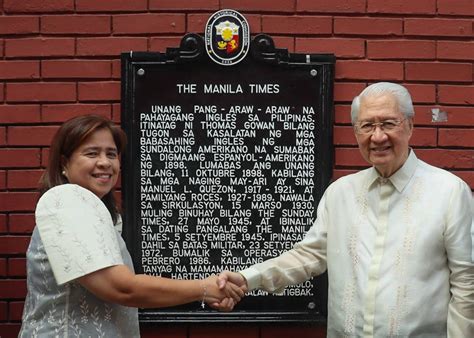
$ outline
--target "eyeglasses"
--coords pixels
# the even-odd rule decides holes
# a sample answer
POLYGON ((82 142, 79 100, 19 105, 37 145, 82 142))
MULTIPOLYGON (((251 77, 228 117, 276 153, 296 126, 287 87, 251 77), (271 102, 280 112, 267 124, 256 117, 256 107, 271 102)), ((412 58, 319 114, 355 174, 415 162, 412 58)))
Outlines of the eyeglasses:
POLYGON ((354 124, 355 132, 358 134, 373 134, 375 131, 377 126, 379 126, 383 132, 390 132, 396 130, 402 123, 402 122, 406 120, 406 118, 399 120, 392 120, 392 119, 381 121, 383 122, 361 122, 354 124))

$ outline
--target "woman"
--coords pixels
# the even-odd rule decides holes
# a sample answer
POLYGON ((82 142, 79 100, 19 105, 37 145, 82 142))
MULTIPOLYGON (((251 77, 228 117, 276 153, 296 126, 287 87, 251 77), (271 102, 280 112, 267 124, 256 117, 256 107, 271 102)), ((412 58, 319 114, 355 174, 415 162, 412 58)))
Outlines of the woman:
POLYGON ((27 280, 28 292, 26 300, 20 337, 139 337, 137 309, 132 307, 167 307, 194 301, 214 303, 214 307, 230 310, 244 293, 234 285, 224 292, 218 289, 215 276, 200 280, 178 280, 134 274, 131 258, 122 239, 113 226, 121 222, 114 198, 114 187, 117 181, 120 169, 119 157, 125 145, 126 139, 124 132, 110 121, 102 117, 89 115, 74 118, 64 123, 53 139, 49 155, 49 164, 41 180, 41 196, 35 212, 36 224, 27 253, 27 280))

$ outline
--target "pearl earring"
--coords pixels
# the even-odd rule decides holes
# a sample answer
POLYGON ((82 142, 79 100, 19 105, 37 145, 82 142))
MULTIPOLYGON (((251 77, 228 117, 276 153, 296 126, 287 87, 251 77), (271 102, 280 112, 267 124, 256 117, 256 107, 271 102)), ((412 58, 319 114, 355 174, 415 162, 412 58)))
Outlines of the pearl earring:
POLYGON ((66 171, 64 169, 62 172, 63 177, 64 176, 66 176, 66 171))

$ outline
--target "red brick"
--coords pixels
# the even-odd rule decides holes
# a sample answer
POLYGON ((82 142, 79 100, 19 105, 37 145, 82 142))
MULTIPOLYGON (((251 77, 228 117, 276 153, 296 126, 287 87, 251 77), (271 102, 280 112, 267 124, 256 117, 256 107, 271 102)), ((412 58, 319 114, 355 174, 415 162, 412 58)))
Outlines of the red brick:
POLYGON ((332 34, 332 18, 328 16, 321 16, 317 17, 311 16, 284 16, 268 15, 262 17, 262 31, 269 33, 303 34, 309 34, 313 35, 318 34, 332 34))
POLYGON ((0 79, 32 79, 39 78, 40 74, 39 61, 0 61, 0 79))
POLYGON ((472 24, 471 20, 458 19, 422 18, 405 18, 404 31, 405 35, 435 36, 436 37, 447 36, 472 37, 472 24))
POLYGON ((456 107, 450 106, 448 107, 441 107, 441 109, 448 111, 448 117, 450 123, 448 124, 456 124, 462 126, 470 127, 472 131, 472 126, 474 126, 474 114, 472 114, 472 106, 470 107, 456 107))
POLYGON ((9 229, 10 233, 17 234, 31 234, 35 226, 35 218, 34 214, 20 214, 16 213, 9 215, 9 229))
POLYGON ((119 57, 122 52, 133 51, 147 51, 147 38, 139 37, 132 38, 132 37, 99 37, 94 38, 77 38, 77 55, 82 56, 110 56, 119 57))
POLYGON ((26 259, 24 258, 14 258, 10 257, 8 261, 8 276, 23 277, 27 276, 26 275, 26 259))
POLYGON ((59 16, 55 15, 50 16, 46 15, 41 17, 41 32, 48 34, 73 34, 71 35, 80 34, 107 34, 111 32, 111 20, 110 16, 100 15, 63 15, 59 16))
POLYGON ((447 169, 472 169, 474 166, 474 150, 464 150, 442 149, 417 149, 416 153, 418 157, 426 162, 435 166, 447 169))
POLYGON ((470 127, 474 126, 474 115, 472 112, 472 107, 463 107, 445 106, 441 106, 440 109, 448 112, 448 125, 454 125, 470 127))
POLYGON ((4 214, 0 214, 0 233, 6 233, 7 231, 7 216, 4 214))
MULTIPOLYGON (((5 188, 6 190, 6 171, 4 170, 0 170, 0 189, 4 190, 5 188)), ((2 224, 5 225, 7 225, 2 223, 2 217, 3 217, 0 213, 0 231, 2 231, 2 224)))
POLYGON ((13 126, 8 128, 8 132, 7 143, 12 146, 46 146, 50 145, 54 135, 59 127, 55 126, 33 126, 23 127, 13 126))
POLYGON ((437 129, 435 128, 426 128, 416 127, 410 140, 410 144, 413 146, 418 147, 436 147, 437 143, 437 129))
POLYGON ((5 40, 5 55, 7 58, 16 57, 35 57, 72 56, 74 55, 74 45, 75 43, 73 38, 25 38, 21 39, 5 40))
POLYGON ((403 34, 403 19, 387 18, 378 18, 334 17, 334 34, 367 35, 390 35, 394 36, 403 34))
POLYGON ((76 0, 76 10, 79 12, 101 12, 134 11, 143 11, 147 10, 147 0, 136 0, 132 1, 128 0, 109 0, 105 1, 85 0, 76 0))
POLYGON ((94 114, 99 115, 110 118, 111 116, 111 106, 108 104, 59 104, 55 105, 42 105, 42 122, 63 122, 72 118, 76 116, 90 114, 94 114))
POLYGON ((9 320, 14 321, 19 321, 23 318, 22 317, 24 302, 10 302, 9 305, 9 320))
POLYGON ((279 1, 271 0, 261 0, 257 1, 251 0, 220 0, 220 8, 231 8, 237 10, 248 11, 271 12, 293 12, 295 8, 295 0, 277 0, 279 1))
POLYGON ((15 167, 35 167, 39 166, 39 149, 10 149, 0 148, 0 167, 6 168, 15 167))
POLYGON ((359 95, 366 86, 365 83, 360 83, 336 82, 334 85, 334 100, 338 102, 349 102, 351 103, 355 96, 359 95))
POLYGON ((444 85, 439 85, 438 89, 439 103, 442 104, 451 104, 470 105, 474 105, 474 86, 466 86, 444 85))
POLYGON ((0 57, 3 57, 4 55, 4 40, 0 40, 0 57))
POLYGON ((88 60, 43 60, 41 66, 43 78, 93 78, 102 79, 111 77, 111 65, 110 61, 88 60))
POLYGON ((357 145, 357 143, 352 126, 334 126, 334 130, 333 141, 334 145, 338 146, 341 145, 357 145))
POLYGON ((47 82, 49 83, 8 83, 6 89, 7 95, 6 97, 8 102, 70 102, 76 100, 76 85, 73 83, 47 82))
POLYGON ((296 2, 297 6, 297 11, 312 12, 317 12, 346 13, 365 13, 366 7, 365 0, 338 0, 326 1, 304 0, 299 0, 296 2))
MULTIPOLYGON (((187 1, 165 0, 149 0, 149 9, 152 10, 210 10, 217 11, 219 8, 219 0, 199 0, 187 1)), ((227 7, 223 6, 222 8, 235 8, 233 7, 227 7)), ((272 5, 274 2, 272 0, 272 5)))
POLYGON ((472 0, 437 0, 438 12, 439 14, 452 15, 469 16, 474 16, 474 8, 472 0))
POLYGON ((411 96, 414 103, 434 103, 436 99, 436 86, 429 84, 402 84, 409 92, 411 96))
POLYGON ((363 58, 365 55, 365 41, 361 39, 326 38, 296 38, 296 52, 301 53, 330 53, 335 54, 336 57, 341 58, 363 58))
POLYGON ((120 81, 121 77, 121 60, 116 59, 118 60, 112 60, 112 71, 111 77, 112 79, 120 81))
POLYGON ((121 108, 120 104, 115 103, 117 104, 112 104, 112 120, 116 123, 120 123, 121 113, 121 108))
POLYGON ((30 236, 0 236, 0 254, 23 254, 25 253, 30 241, 30 236))
MULTIPOLYGON (((188 32, 203 33, 205 29, 205 26, 209 18, 209 14, 188 14, 187 17, 187 23, 186 27, 188 32)), ((253 34, 261 33, 261 15, 253 14, 249 14, 245 16, 248 22, 250 28, 250 32, 253 34)))
POLYGON ((369 59, 434 59, 436 55, 436 42, 427 40, 369 40, 367 43, 367 55, 369 59))
POLYGON ((46 167, 48 165, 49 153, 49 148, 42 148, 41 151, 41 165, 42 167, 46 167))
POLYGON ((461 129, 439 128, 439 145, 443 147, 474 147, 474 129, 461 129))
POLYGON ((472 64, 468 63, 462 63, 424 62, 406 62, 405 67, 406 74, 405 78, 408 80, 435 81, 439 81, 443 82, 454 81, 456 82, 467 81, 471 82, 473 69, 472 64))
POLYGON ((474 45, 471 40, 470 42, 466 41, 437 41, 437 59, 464 60, 474 60, 474 45))
POLYGON ((9 189, 37 189, 39 185, 39 180, 42 174, 43 174, 43 170, 8 170, 8 176, 7 185, 9 189))
MULTIPOLYGON (((0 192, 0 211, 34 211, 35 207, 37 201, 38 195, 37 193, 25 192, 0 192)), ((2 245, 0 245, 0 248, 2 248, 2 245)))
POLYGON ((334 119, 336 124, 343 124, 350 125, 351 123, 350 105, 337 105, 339 104, 335 105, 335 110, 334 114, 335 118, 334 119))
POLYGON ((0 276, 7 276, 7 259, 5 258, 0 258, 0 276))
POLYGON ((261 338, 283 338, 294 337, 317 338, 322 338, 326 337, 326 331, 325 327, 321 324, 315 326, 297 327, 299 326, 284 326, 274 325, 261 327, 261 338))
POLYGON ((140 329, 141 337, 144 338, 188 338, 187 329, 188 328, 180 326, 174 327, 161 327, 157 330, 156 326, 151 325, 147 325, 147 323, 140 323, 140 329))
POLYGON ((452 173, 456 175, 465 181, 470 187, 470 188, 474 190, 474 171, 452 171, 452 173))
POLYGON ((0 34, 16 34, 14 35, 26 34, 39 33, 39 18, 32 16, 0 16, 0 34))
POLYGON ((141 34, 164 33, 185 33, 185 14, 151 14, 117 15, 113 17, 113 34, 141 34))
POLYGON ((414 1, 410 0, 392 0, 388 1, 384 0, 367 0, 367 13, 385 13, 408 14, 423 14, 423 15, 436 13, 436 0, 418 0, 414 1))
POLYGON ((6 128, 4 127, 0 127, 0 146, 2 146, 6 145, 6 128))
POLYGON ((2 332, 2 338, 17 338, 21 327, 21 323, 0 323, 0 332, 2 332))
POLYGON ((116 100, 120 100, 120 82, 85 82, 78 84, 78 97, 80 101, 100 101, 107 100, 105 101, 116 100))
POLYGON ((295 52, 295 38, 293 37, 279 36, 273 36, 272 38, 274 42, 276 48, 281 49, 286 49, 291 53, 295 52))
POLYGON ((433 107, 431 106, 416 106, 416 104, 414 108, 415 110, 415 116, 414 118, 415 126, 421 126, 425 125, 432 126, 437 126, 445 124, 443 123, 437 122, 433 122, 432 119, 432 115, 433 115, 432 111, 433 107))
POLYGON ((13 12, 28 13, 39 12, 37 13, 54 12, 69 12, 74 10, 74 0, 29 0, 25 1, 9 0, 3 0, 3 7, 5 12, 9 13, 13 12))
POLYGON ((0 124, 12 124, 31 123, 35 123, 40 122, 40 105, 0 105, 0 124))
MULTIPOLYGON (((0 280, 0 298, 13 299, 20 299, 25 298, 26 294, 26 281, 24 280, 16 280, 10 279, 11 280, 6 279, 8 280, 0 280)), ((0 237, 0 243, 1 241, 2 237, 1 239, 0 237)))
POLYGON ((3 83, 0 83, 0 101, 4 101, 4 89, 5 87, 3 83))
POLYGON ((190 337, 197 338, 219 337, 234 338, 243 338, 241 337, 250 338, 259 338, 259 330, 258 326, 254 325, 248 325, 244 327, 234 327, 229 331, 229 327, 221 324, 215 324, 212 326, 194 326, 190 328, 190 337))
POLYGON ((464 107, 448 106, 436 106, 439 110, 447 113, 448 117, 447 122, 432 122, 432 111, 433 107, 422 106, 418 106, 414 108, 416 112, 415 120, 417 124, 433 125, 446 127, 447 126, 463 126, 470 127, 474 125, 474 114, 472 114, 472 107, 468 106, 464 107))
MULTIPOLYGON (((191 14, 187 15, 187 21, 186 28, 187 26, 187 31, 197 33, 203 33, 205 29, 205 26, 209 18, 209 14, 204 14, 198 13, 200 14, 191 14)), ((252 33, 252 26, 249 21, 250 30, 252 33)), ((171 47, 175 47, 179 46, 179 44, 178 44, 171 47)))
POLYGON ((338 166, 361 167, 366 167, 369 165, 362 157, 358 148, 335 148, 335 165, 338 166))
POLYGON ((377 61, 340 61, 338 60, 336 64, 336 71, 335 78, 338 79, 372 80, 403 80, 403 62, 377 61))
POLYGON ((150 40, 150 51, 153 52, 165 52, 167 48, 175 48, 179 47, 181 41, 181 37, 169 37, 165 36, 161 37, 151 37, 150 40))
MULTIPOLYGON (((0 302, 0 321, 6 321, 7 319, 7 303, 5 302, 0 302)), ((5 259, 0 259, 0 266, 2 266, 2 260, 4 263, 5 259)), ((0 276, 1 274, 1 269, 0 271, 0 276)))

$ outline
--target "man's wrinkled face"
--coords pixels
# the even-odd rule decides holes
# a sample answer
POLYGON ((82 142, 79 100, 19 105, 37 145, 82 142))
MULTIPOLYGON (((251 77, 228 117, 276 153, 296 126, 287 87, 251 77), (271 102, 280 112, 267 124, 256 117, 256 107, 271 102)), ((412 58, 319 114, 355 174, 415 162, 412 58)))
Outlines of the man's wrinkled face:
POLYGON ((365 160, 375 167, 382 176, 389 177, 403 165, 408 156, 409 150, 409 141, 411 137, 413 128, 413 123, 412 119, 406 119, 404 114, 399 111, 398 103, 393 95, 389 94, 381 94, 383 95, 362 97, 360 103, 359 115, 355 125, 360 125, 366 123, 378 123, 388 121, 392 121, 401 122, 394 129, 388 130, 384 130, 382 126, 377 125, 373 131, 367 134, 355 133, 361 154, 365 160))

